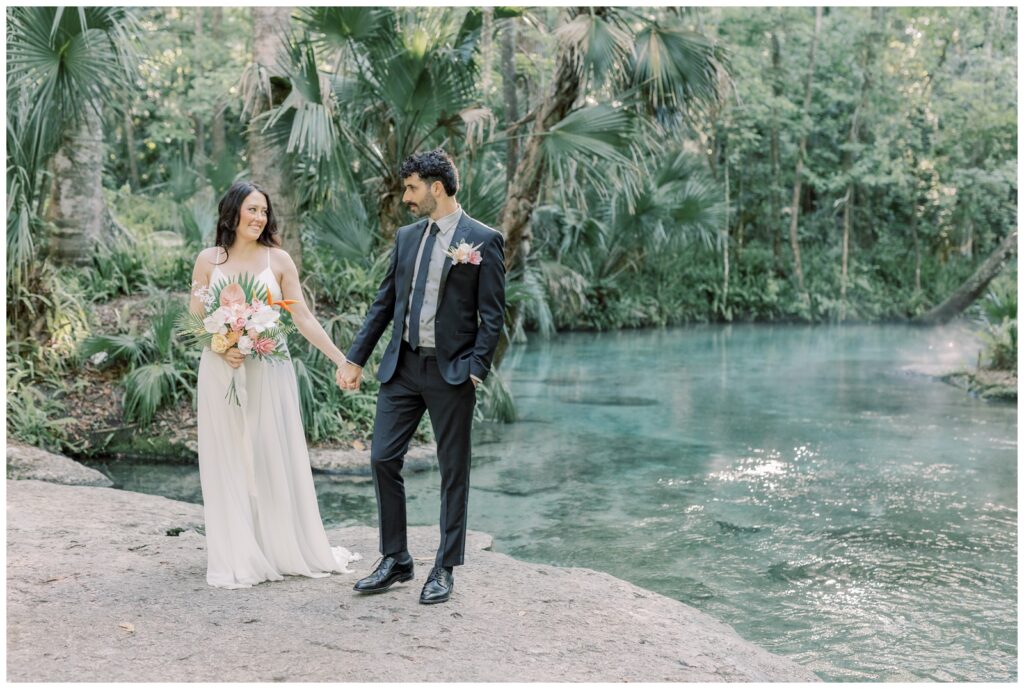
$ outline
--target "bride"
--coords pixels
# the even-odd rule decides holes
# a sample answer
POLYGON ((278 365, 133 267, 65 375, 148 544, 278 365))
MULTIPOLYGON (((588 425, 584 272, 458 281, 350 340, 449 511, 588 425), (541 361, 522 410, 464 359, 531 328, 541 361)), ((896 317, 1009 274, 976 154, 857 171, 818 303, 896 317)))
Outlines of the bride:
MULTIPOLYGON (((207 583, 218 588, 242 588, 288 575, 323 577, 333 572, 348 573, 347 563, 361 558, 342 547, 331 548, 320 517, 302 423, 296 378, 292 361, 265 361, 243 356, 235 346, 220 355, 207 348, 202 352, 198 375, 198 450, 208 552, 207 583), (241 407, 224 397, 234 374, 241 407)), ((302 295, 297 270, 289 254, 277 247, 277 226, 269 196, 254 183, 235 182, 220 201, 215 246, 202 251, 195 262, 190 310, 203 315, 202 289, 247 272, 268 287, 275 301, 293 299, 293 321, 300 333, 339 367, 346 359, 306 306, 302 295)))

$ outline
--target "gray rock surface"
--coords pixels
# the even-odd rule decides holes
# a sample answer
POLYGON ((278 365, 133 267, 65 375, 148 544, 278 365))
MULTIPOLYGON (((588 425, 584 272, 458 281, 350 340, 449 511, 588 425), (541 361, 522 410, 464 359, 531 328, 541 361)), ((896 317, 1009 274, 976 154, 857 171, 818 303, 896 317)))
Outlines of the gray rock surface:
MULTIPOLYGON (((370 459, 370 450, 310 447, 309 451, 311 467, 316 471, 330 474, 364 476, 371 476, 370 459)), ((436 444, 411 446, 405 458, 403 471, 412 472, 426 471, 437 466, 436 444)))
POLYGON ((57 454, 8 438, 6 474, 8 479, 24 480, 29 479, 72 485, 109 487, 113 485, 112 481, 99 471, 85 466, 67 457, 57 454))
POLYGON ((409 545, 417 566, 415 580, 377 596, 358 596, 350 590, 356 578, 371 570, 376 558, 377 530, 365 526, 329 530, 330 542, 358 550, 365 559, 352 565, 356 572, 317 579, 294 577, 241 590, 213 589, 205 584, 205 539, 195 529, 202 524, 202 507, 163 498, 104 488, 70 487, 34 481, 8 481, 7 681, 172 681, 319 681, 323 682, 518 681, 817 681, 809 670, 741 639, 730 627, 688 606, 598 572, 526 563, 489 551, 490 537, 474 532, 467 547, 467 564, 457 569, 454 594, 449 603, 424 607, 417 602, 437 541, 436 528, 411 528, 409 545))

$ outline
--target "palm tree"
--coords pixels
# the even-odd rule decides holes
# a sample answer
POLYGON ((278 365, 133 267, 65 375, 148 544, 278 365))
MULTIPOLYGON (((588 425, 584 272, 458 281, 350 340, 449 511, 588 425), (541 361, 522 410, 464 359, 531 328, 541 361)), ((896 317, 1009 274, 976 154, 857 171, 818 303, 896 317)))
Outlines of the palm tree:
POLYGON ((102 196, 102 172, 105 149, 101 118, 104 107, 121 101, 118 94, 131 86, 136 61, 131 48, 139 30, 129 9, 92 7, 70 9, 49 7, 13 7, 8 9, 7 49, 8 71, 8 193, 12 203, 8 216, 8 243, 14 242, 14 263, 23 266, 34 249, 34 236, 41 226, 40 217, 46 194, 44 183, 47 163, 52 163, 53 185, 45 218, 53 226, 52 251, 58 260, 79 263, 88 262, 92 248, 113 224, 102 196))
POLYGON ((526 260, 532 235, 529 222, 547 172, 553 173, 557 187, 579 193, 576 180, 597 184, 608 178, 609 164, 622 175, 617 183, 636 186, 641 170, 636 152, 631 157, 630 148, 636 148, 638 127, 663 140, 666 129, 700 112, 701 107, 718 99, 719 74, 724 64, 724 53, 699 33, 667 27, 647 12, 627 8, 595 7, 566 9, 566 22, 555 31, 558 41, 555 76, 529 124, 521 159, 507 191, 502 226, 506 239, 506 263, 510 269, 526 260), (605 104, 597 103, 597 94, 605 94, 605 104))
MULTIPOLYGON (((532 222, 538 230, 538 244, 532 253, 533 258, 524 268, 524 281, 538 280, 542 288, 539 297, 549 303, 555 325, 578 320, 579 315, 601 309, 603 304, 591 302, 602 294, 619 292, 648 266, 656 268, 680 255, 684 246, 694 244, 713 247, 718 239, 718 228, 724 220, 724 207, 719 189, 699 158, 677 149, 664 156, 661 164, 646 176, 636 194, 619 187, 604 201, 593 191, 589 211, 584 213, 572 208, 544 205, 537 207, 532 222)), ((530 313, 517 315, 513 328, 513 337, 518 335, 525 314, 543 333, 546 319, 535 303, 525 304, 530 313)))
POLYGON ((287 49, 287 77, 291 89, 287 99, 268 113, 267 131, 297 158, 307 207, 334 205, 341 191, 362 191, 353 180, 359 178, 368 186, 382 237, 386 242, 408 217, 401 201, 402 190, 397 168, 400 161, 417 150, 443 144, 453 149, 461 146, 466 134, 487 121, 490 113, 475 101, 476 66, 472 55, 479 36, 479 11, 462 8, 401 10, 363 7, 321 7, 300 10, 298 18, 307 35, 293 39, 287 49), (317 65, 330 65, 325 71, 317 65))

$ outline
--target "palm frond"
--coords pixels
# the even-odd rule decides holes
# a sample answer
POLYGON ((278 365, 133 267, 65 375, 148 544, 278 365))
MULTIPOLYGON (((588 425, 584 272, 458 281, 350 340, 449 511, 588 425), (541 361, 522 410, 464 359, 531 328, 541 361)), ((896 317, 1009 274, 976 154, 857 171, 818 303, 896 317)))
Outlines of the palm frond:
POLYGON ((347 193, 335 204, 306 216, 304 223, 304 228, 317 244, 331 251, 336 258, 362 263, 370 260, 376 237, 361 198, 356 193, 347 193))
POLYGON ((318 49, 340 52, 356 44, 373 45, 390 42, 394 20, 394 13, 390 8, 378 7, 314 7, 300 9, 297 19, 315 38, 315 44, 318 49))
POLYGON ((514 423, 517 418, 516 406, 510 389, 496 367, 492 369, 488 376, 477 391, 478 403, 474 411, 474 417, 480 420, 504 423, 514 423))
POLYGON ((460 166, 460 182, 459 199, 463 206, 472 210, 473 217, 493 227, 499 226, 505 202, 505 175, 495 173, 501 164, 498 155, 494 150, 483 152, 471 157, 468 164, 460 166))
POLYGON ((229 284, 236 283, 242 288, 246 302, 251 302, 255 297, 265 302, 268 288, 266 284, 255 276, 247 272, 243 272, 235 276, 223 278, 210 285, 210 290, 215 304, 219 303, 221 291, 229 284))
POLYGON ((115 334, 113 335, 104 335, 92 336, 83 341, 79 349, 79 355, 84 358, 90 358, 102 352, 107 355, 101 365, 106 366, 121 362, 126 362, 132 365, 137 365, 150 355, 150 347, 146 337, 140 335, 124 334, 115 334))
POLYGON ((696 108, 713 104, 719 99, 719 69, 724 61, 724 54, 707 37, 695 32, 678 29, 670 29, 651 23, 636 35, 636 55, 633 78, 647 95, 652 108, 673 108, 677 109, 696 108))
POLYGON ((278 67, 290 81, 291 88, 284 102, 272 110, 263 126, 264 131, 271 128, 283 117, 289 117, 286 151, 290 153, 303 154, 315 160, 328 156, 333 152, 338 138, 338 134, 334 118, 334 103, 329 79, 319 71, 312 42, 308 39, 288 41, 285 52, 278 59, 278 67))
POLYGON ((180 315, 186 310, 183 304, 176 300, 167 300, 152 318, 149 331, 152 343, 159 354, 160 359, 165 361, 170 359, 174 345, 174 340, 176 333, 176 326, 180 315))
POLYGON ((179 387, 186 388, 186 382, 172 363, 150 363, 135 368, 126 376, 123 382, 124 389, 123 406, 126 420, 139 422, 144 425, 149 424, 160 407, 176 399, 179 387))
POLYGON ((509 281, 506 291, 506 304, 509 311, 515 314, 515 320, 506 317, 506 322, 511 322, 511 332, 509 338, 511 342, 526 342, 525 327, 528 319, 536 325, 542 337, 549 337, 556 332, 548 294, 545 289, 541 275, 535 267, 527 266, 522 275, 522 279, 509 281))
POLYGON ((137 63, 132 50, 137 24, 128 8, 86 8, 76 12, 68 12, 52 7, 12 7, 8 14, 9 25, 7 37, 8 83, 14 82, 16 88, 28 92, 31 109, 51 117, 54 112, 60 113, 67 123, 79 121, 86 107, 96 108, 96 104, 114 99, 117 93, 130 87, 137 63))
POLYGON ((558 28, 555 33, 564 49, 568 51, 580 81, 593 80, 595 86, 600 86, 606 79, 615 78, 628 67, 633 47, 633 41, 628 27, 622 25, 620 17, 613 8, 604 7, 600 8, 584 8, 569 21, 558 28))
POLYGON ((180 217, 179 232, 188 242, 196 246, 207 246, 212 243, 212 237, 215 231, 218 217, 217 205, 211 189, 204 189, 192 197, 189 201, 182 205, 176 206, 180 217))
POLYGON ((603 105, 598 105, 574 111, 545 133, 543 143, 545 154, 552 159, 569 158, 576 159, 587 156, 629 167, 632 161, 622 153, 629 145, 629 134, 632 128, 632 119, 626 111, 603 105))

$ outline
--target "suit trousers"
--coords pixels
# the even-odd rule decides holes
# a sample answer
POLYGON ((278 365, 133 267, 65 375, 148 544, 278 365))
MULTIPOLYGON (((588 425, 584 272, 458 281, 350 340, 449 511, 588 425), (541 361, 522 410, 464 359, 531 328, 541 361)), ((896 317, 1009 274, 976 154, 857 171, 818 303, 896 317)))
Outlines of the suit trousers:
POLYGON ((424 412, 428 412, 437 444, 437 452, 441 477, 440 541, 434 565, 447 567, 464 564, 471 453, 471 430, 476 391, 471 379, 454 386, 442 378, 435 356, 421 356, 403 341, 396 370, 392 378, 380 387, 371 450, 371 464, 378 508, 381 554, 386 556, 408 551, 405 490, 402 470, 407 450, 424 412))

